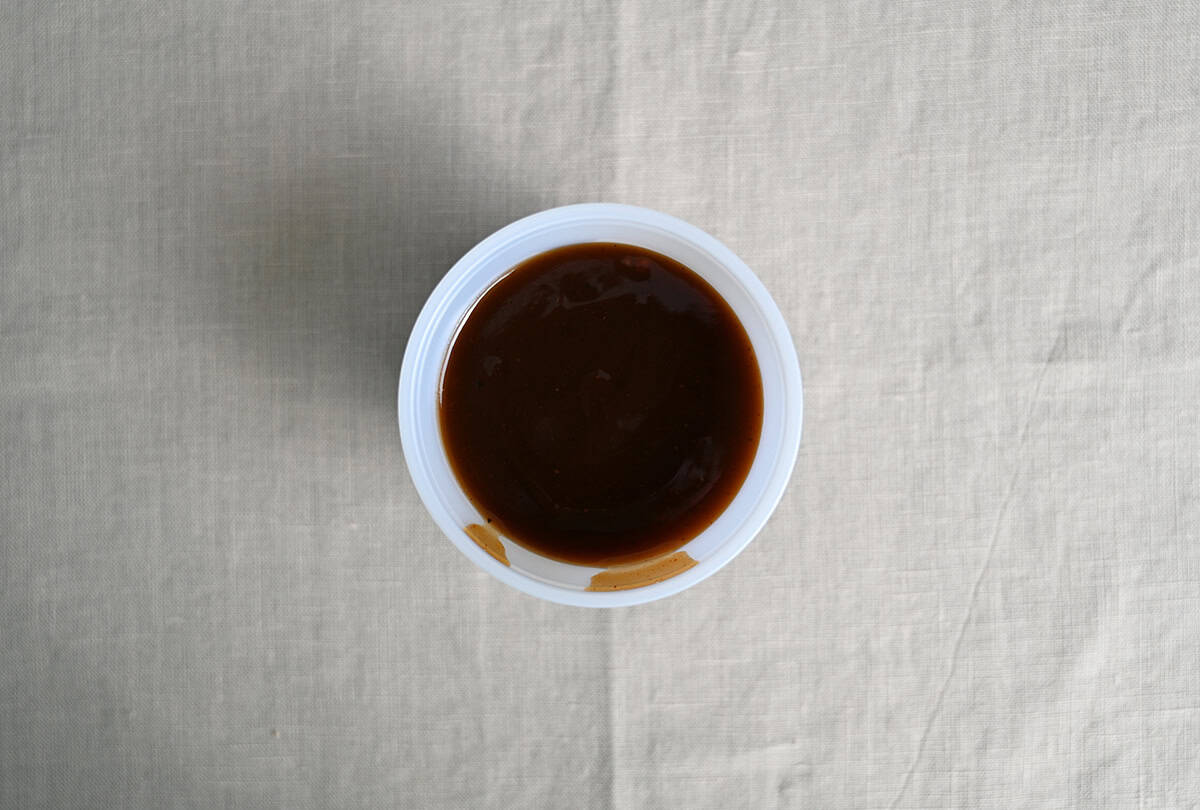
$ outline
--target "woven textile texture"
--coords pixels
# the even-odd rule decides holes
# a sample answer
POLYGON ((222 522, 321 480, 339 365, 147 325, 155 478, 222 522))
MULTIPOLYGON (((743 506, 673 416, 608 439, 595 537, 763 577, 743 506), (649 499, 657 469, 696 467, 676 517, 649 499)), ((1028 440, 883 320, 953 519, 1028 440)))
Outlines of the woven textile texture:
POLYGON ((856 808, 1195 807, 1200 797, 1200 10, 1195 3, 707 2, 460 3, 286 0, 7 0, 0 20, 0 808, 856 808), (395 419, 396 385, 405 339, 427 294, 459 255, 496 228, 539 209, 583 200, 637 203, 684 218, 722 239, 761 276, 791 326, 805 376, 805 436, 791 486, 767 529, 724 571, 678 597, 628 610, 592 611, 540 603, 478 572, 439 532, 420 504, 404 465, 395 419))

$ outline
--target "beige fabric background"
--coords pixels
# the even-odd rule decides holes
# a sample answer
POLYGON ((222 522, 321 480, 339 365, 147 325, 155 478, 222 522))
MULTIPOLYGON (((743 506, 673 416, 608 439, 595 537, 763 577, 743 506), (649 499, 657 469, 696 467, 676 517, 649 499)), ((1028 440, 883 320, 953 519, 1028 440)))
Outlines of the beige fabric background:
POLYGON ((366 2, 16 2, 0 4, 0 803, 2 808, 833 808, 1196 807, 1200 796, 1200 19, 1195 3, 714 3, 512 4, 366 2), (685 595, 636 609, 598 613, 538 603, 476 572, 424 514, 404 468, 395 421, 395 386, 405 339, 424 297, 457 256, 493 229, 540 208, 591 199, 643 204, 683 217, 723 239, 762 275, 792 327, 806 379, 806 434, 791 487, 769 527, 734 564, 685 595))

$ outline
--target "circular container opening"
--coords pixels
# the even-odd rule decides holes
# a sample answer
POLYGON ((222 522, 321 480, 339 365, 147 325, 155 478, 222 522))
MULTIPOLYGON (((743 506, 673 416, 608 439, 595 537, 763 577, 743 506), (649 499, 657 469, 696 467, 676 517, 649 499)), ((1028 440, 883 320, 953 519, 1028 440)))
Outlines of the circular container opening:
POLYGON ((802 416, 802 384, 795 350, 782 315, 757 277, 729 250, 708 234, 674 217, 639 207, 610 204, 581 204, 547 210, 510 224, 482 241, 455 264, 431 294, 418 317, 406 350, 399 384, 398 413, 405 458, 421 499, 442 531, 476 565, 506 583, 533 596, 569 605, 602 607, 638 604, 674 594, 708 577, 738 554, 763 527, 785 490, 799 446, 802 416), (639 246, 674 259, 703 277, 729 305, 745 330, 756 354, 762 383, 763 411, 759 447, 741 488, 725 510, 705 529, 674 553, 637 571, 574 565, 543 557, 493 532, 463 492, 447 458, 439 427, 438 400, 444 362, 458 329, 476 300, 499 278, 525 260, 555 248, 586 242, 614 242, 639 246))

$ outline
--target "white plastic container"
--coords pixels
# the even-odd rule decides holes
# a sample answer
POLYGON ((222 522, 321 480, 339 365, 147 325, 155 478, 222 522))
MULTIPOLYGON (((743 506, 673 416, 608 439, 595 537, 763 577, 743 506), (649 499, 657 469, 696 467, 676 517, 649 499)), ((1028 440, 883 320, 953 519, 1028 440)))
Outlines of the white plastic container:
POLYGON ((399 384, 399 425, 406 461, 420 497, 442 531, 473 563, 502 581, 530 595, 566 605, 613 607, 643 603, 678 593, 716 572, 744 549, 766 522, 785 490, 798 451, 802 420, 802 384, 796 353, 784 319, 762 283, 740 259, 710 235, 674 217, 644 208, 613 204, 579 204, 550 209, 512 223, 483 240, 457 262, 434 290, 418 317, 406 349, 399 384), (507 539, 499 538, 507 565, 472 539, 464 529, 483 520, 462 490, 447 460, 439 429, 438 402, 442 373, 448 350, 472 306, 495 281, 523 260, 556 247, 582 242, 617 242, 644 247, 675 259, 705 278, 729 304, 748 334, 757 357, 763 386, 763 424, 758 450, 744 484, 730 505, 707 529, 680 548, 695 564, 661 581, 621 590, 587 590, 594 575, 606 569, 568 564, 544 558, 507 539))

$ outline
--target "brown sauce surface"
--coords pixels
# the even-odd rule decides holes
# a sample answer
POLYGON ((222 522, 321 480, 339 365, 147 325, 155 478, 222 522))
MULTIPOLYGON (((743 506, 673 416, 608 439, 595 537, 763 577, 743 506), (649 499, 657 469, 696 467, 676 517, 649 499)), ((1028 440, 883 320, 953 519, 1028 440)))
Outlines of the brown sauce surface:
POLYGON ((673 552, 712 523, 736 495, 754 459, 762 423, 762 387, 756 359, 744 329, 725 301, 699 276, 676 261, 637 246, 591 242, 556 249, 524 261, 494 284, 472 308, 450 350, 443 374, 440 407, 441 436, 453 469, 469 498, 499 533, 538 553, 561 561, 590 565, 624 564, 673 552))

